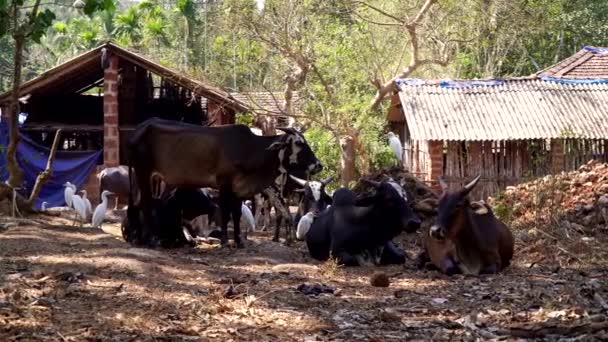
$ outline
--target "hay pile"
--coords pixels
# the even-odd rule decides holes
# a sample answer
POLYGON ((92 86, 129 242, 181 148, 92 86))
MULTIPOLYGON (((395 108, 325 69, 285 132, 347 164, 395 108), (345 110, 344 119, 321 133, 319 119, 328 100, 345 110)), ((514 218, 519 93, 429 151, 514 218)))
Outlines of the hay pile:
POLYGON ((489 203, 494 207, 497 214, 502 218, 511 222, 514 227, 545 227, 551 230, 562 228, 573 230, 586 235, 592 235, 605 230, 608 225, 608 164, 591 161, 575 171, 542 177, 533 181, 512 187, 507 187, 505 191, 495 198, 489 199, 489 203))

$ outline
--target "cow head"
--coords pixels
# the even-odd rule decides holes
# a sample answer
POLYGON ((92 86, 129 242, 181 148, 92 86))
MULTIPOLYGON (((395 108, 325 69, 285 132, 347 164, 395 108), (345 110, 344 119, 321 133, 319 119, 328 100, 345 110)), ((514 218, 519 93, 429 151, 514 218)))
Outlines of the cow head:
POLYGON ((462 188, 456 191, 449 191, 448 186, 444 179, 440 177, 439 182, 443 192, 440 198, 438 206, 438 213, 436 221, 429 231, 429 235, 434 238, 441 240, 456 237, 466 224, 467 211, 469 207, 469 202, 468 195, 477 184, 481 176, 479 175, 469 183, 462 188))
POLYGON ((300 203, 303 214, 307 213, 312 210, 313 214, 317 214, 325 209, 326 205, 330 203, 329 197, 325 191, 325 187, 333 180, 333 176, 320 181, 307 181, 294 176, 290 175, 291 179, 302 187, 302 189, 296 190, 304 193, 300 203))
POLYGON ((304 171, 310 174, 316 174, 322 170, 322 165, 313 152, 307 142, 303 134, 292 128, 277 128, 285 133, 278 140, 268 147, 269 150, 278 151, 281 164, 281 167, 288 173, 295 170, 304 171))
POLYGON ((405 192, 398 184, 393 181, 386 181, 380 182, 364 179, 362 180, 376 188, 376 194, 374 197, 374 202, 383 204, 381 205, 392 213, 399 215, 400 229, 409 233, 415 232, 420 226, 421 222, 407 203, 407 197, 405 196, 405 192))

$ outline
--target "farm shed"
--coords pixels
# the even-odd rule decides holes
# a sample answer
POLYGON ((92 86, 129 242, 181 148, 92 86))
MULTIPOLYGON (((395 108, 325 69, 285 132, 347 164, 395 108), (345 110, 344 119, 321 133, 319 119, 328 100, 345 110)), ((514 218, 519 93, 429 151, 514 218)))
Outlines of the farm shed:
MULTIPOLYGON (((97 198, 98 186, 94 176, 102 166, 114 166, 127 163, 126 144, 129 133, 140 123, 151 117, 157 117, 199 124, 209 121, 217 125, 233 123, 236 113, 248 110, 246 105, 233 98, 231 94, 211 85, 187 77, 138 54, 111 43, 107 43, 71 59, 47 71, 22 85, 20 95, 22 99, 21 111, 27 119, 21 126, 21 133, 42 146, 50 147, 56 130, 62 128, 61 150, 94 151, 104 150, 96 164, 100 165, 92 170, 84 187, 97 198)), ((5 114, 10 93, 0 94, 0 107, 5 114)), ((80 187, 85 184, 76 184, 80 187)))
POLYGON ((438 176, 444 176, 451 186, 459 185, 479 174, 483 175, 474 197, 483 198, 495 194, 499 190, 527 179, 575 169, 591 159, 608 161, 608 50, 586 47, 575 55, 549 68, 529 77, 487 80, 453 81, 434 81, 415 79, 398 80, 399 92, 392 97, 388 118, 393 131, 399 134, 404 144, 404 165, 420 178, 435 185, 438 176))
MULTIPOLYGON (((288 116, 285 107, 284 92, 259 91, 257 92, 248 92, 232 93, 233 97, 245 104, 250 108, 250 112, 255 115, 253 124, 267 135, 275 134, 276 127, 292 127, 295 123, 295 118, 288 116)), ((298 116, 302 115, 300 98, 298 92, 292 93, 292 107, 291 111, 293 115, 298 116)))

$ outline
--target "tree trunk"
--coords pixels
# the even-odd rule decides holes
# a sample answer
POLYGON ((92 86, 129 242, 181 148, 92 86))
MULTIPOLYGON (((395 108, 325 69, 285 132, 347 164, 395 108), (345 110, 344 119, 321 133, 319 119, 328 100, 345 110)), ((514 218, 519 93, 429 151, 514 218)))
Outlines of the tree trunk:
POLYGON ((8 107, 8 116, 10 132, 10 140, 7 151, 7 168, 9 172, 9 176, 8 183, 10 187, 15 188, 19 187, 23 181, 23 172, 17 163, 16 152, 19 139, 19 135, 18 118, 20 110, 19 105, 19 92, 21 81, 21 75, 23 52, 25 38, 22 34, 15 35, 14 68, 13 85, 11 97, 8 107))
POLYGON ((56 132, 53 144, 49 154, 46 167, 44 171, 39 174, 37 178, 31 194, 27 202, 32 206, 35 200, 38 196, 40 192, 43 185, 48 182, 52 175, 52 167, 55 157, 56 152, 60 141, 61 129, 58 129, 56 132))
POLYGON ((356 177, 355 150, 356 152, 355 140, 353 137, 346 135, 340 138, 341 156, 341 169, 342 173, 341 182, 342 186, 348 186, 350 182, 354 181, 356 177))

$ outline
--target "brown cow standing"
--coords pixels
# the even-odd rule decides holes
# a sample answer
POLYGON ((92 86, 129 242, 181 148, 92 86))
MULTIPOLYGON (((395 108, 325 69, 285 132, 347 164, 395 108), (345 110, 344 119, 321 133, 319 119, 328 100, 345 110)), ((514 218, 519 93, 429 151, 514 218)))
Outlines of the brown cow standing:
POLYGON ((489 207, 485 206, 485 210, 473 210, 468 195, 478 182, 481 176, 478 176, 463 188, 457 191, 448 191, 447 185, 443 179, 439 179, 443 192, 439 201, 438 213, 436 222, 425 236, 425 252, 419 257, 419 261, 429 261, 442 272, 448 274, 460 273, 477 275, 478 274, 497 273, 509 265, 513 255, 514 247, 514 240, 511 232, 505 224, 496 218, 489 207))

